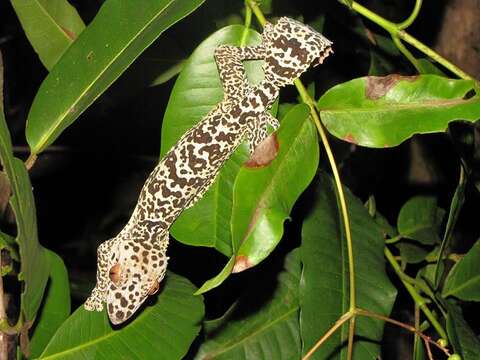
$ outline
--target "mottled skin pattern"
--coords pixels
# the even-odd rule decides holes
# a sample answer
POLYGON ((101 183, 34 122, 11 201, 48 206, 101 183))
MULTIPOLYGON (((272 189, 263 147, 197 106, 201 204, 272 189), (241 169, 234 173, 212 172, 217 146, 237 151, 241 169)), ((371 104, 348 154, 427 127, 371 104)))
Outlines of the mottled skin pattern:
POLYGON ((225 162, 243 141, 248 140, 251 153, 267 136, 267 124, 277 130, 279 122, 267 112, 277 97, 280 88, 291 83, 311 65, 319 65, 331 52, 331 42, 308 26, 287 18, 281 18, 275 26, 269 23, 265 26, 261 45, 241 48, 224 44, 216 49, 215 56, 224 90, 224 100, 213 109, 195 126, 186 133, 181 138, 169 151, 146 180, 131 218, 123 230, 115 237, 101 244, 98 249, 97 283, 85 305, 85 309, 101 311, 106 301, 109 318, 113 324, 120 324, 129 318, 149 296, 157 291, 166 271, 168 258, 166 252, 169 240, 169 228, 183 210, 195 204, 210 187, 225 162), (242 61, 251 59, 263 59, 264 80, 254 88, 247 81, 242 61))

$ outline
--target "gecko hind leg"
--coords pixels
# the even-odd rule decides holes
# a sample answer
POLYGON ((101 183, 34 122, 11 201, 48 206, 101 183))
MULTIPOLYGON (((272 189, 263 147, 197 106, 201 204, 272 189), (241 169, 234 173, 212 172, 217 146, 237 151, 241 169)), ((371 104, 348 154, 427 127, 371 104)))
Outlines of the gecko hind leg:
POLYGON ((280 125, 279 121, 269 113, 265 112, 266 113, 261 114, 257 121, 253 122, 249 125, 249 131, 247 134, 247 141, 249 146, 250 154, 251 155, 253 154, 258 145, 262 142, 269 136, 269 132, 267 130, 267 125, 270 125, 275 132, 278 129, 280 125))

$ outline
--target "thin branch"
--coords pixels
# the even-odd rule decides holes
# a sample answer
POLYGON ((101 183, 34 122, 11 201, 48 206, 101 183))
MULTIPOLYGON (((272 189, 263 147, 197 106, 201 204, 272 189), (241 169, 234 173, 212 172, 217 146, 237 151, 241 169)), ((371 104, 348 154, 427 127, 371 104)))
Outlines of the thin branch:
POLYGON ((460 78, 465 79, 473 80, 474 78, 459 68, 437 53, 432 49, 415 38, 400 28, 399 25, 392 22, 380 16, 355 1, 352 4, 351 8, 355 11, 383 28, 393 36, 401 39, 413 46, 426 55, 440 64, 460 78))
POLYGON ((413 326, 404 323, 370 311, 362 309, 357 309, 355 312, 356 315, 369 317, 374 318, 393 324, 416 334, 424 340, 433 345, 439 349, 448 356, 450 356, 450 353, 448 349, 442 345, 434 341, 431 337, 424 334, 418 330, 413 326))
POLYGON ((405 29, 411 25, 415 20, 418 15, 422 5, 422 0, 416 0, 414 8, 412 12, 408 18, 402 22, 397 24, 398 29, 404 30, 405 29))
POLYGON ((342 315, 328 331, 323 335, 307 353, 302 359, 303 360, 308 360, 315 352, 330 336, 334 334, 336 330, 340 328, 344 323, 348 321, 354 316, 354 312, 347 312, 346 314, 342 315))
POLYGON ((425 315, 435 329, 438 333, 441 338, 447 341, 447 336, 446 332, 431 311, 426 305, 426 301, 417 291, 414 286, 405 280, 404 276, 406 276, 402 271, 399 264, 398 264, 393 255, 387 247, 385 247, 384 252, 385 255, 390 264, 399 277, 405 287, 414 301, 419 307, 425 315))

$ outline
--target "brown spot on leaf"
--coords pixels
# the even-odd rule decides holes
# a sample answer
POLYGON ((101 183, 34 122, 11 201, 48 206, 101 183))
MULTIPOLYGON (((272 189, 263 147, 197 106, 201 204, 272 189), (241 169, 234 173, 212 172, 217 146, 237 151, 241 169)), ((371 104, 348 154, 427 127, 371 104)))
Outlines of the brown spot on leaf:
POLYGON ((417 78, 417 76, 403 76, 396 74, 392 74, 384 77, 371 76, 367 77, 366 84, 366 98, 374 100, 381 98, 398 82, 402 80, 411 81, 415 81, 417 78))
POLYGON ((263 167, 268 165, 276 158, 279 148, 279 144, 277 139, 276 134, 272 134, 259 144, 250 158, 250 159, 245 162, 244 166, 251 168, 256 168, 263 167))
POLYGON ((357 144, 357 142, 353 136, 352 134, 348 133, 344 138, 344 140, 350 143, 357 144))
POLYGON ((61 27, 62 29, 65 33, 71 40, 75 40, 77 36, 77 34, 76 34, 70 30, 66 28, 62 27, 61 27))
POLYGON ((93 59, 93 51, 90 51, 87 55, 87 57, 86 57, 89 62, 91 62, 93 59))
POLYGON ((235 264, 233 268, 232 273, 238 273, 248 269, 249 268, 253 266, 253 265, 246 256, 242 255, 238 256, 237 256, 235 260, 235 264))

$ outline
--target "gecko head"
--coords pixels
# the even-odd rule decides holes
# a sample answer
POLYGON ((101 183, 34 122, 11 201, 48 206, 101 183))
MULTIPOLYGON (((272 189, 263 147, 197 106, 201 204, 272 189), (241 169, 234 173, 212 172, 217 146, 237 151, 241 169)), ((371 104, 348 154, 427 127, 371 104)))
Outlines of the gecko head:
POLYGON ((322 35, 309 26, 294 20, 286 17, 281 17, 275 25, 266 23, 262 37, 266 48, 266 56, 263 68, 266 80, 279 87, 290 84, 312 65, 315 66, 321 64, 326 57, 330 55, 333 51, 331 47, 332 43, 322 35))
POLYGON ((111 249, 115 254, 111 254, 111 258, 116 260, 110 263, 109 274, 110 283, 107 289, 107 294, 106 298, 108 315, 112 324, 120 324, 124 322, 132 316, 150 295, 154 294, 158 291, 160 283, 165 275, 168 258, 163 250, 148 243, 122 241, 117 247, 111 249))

